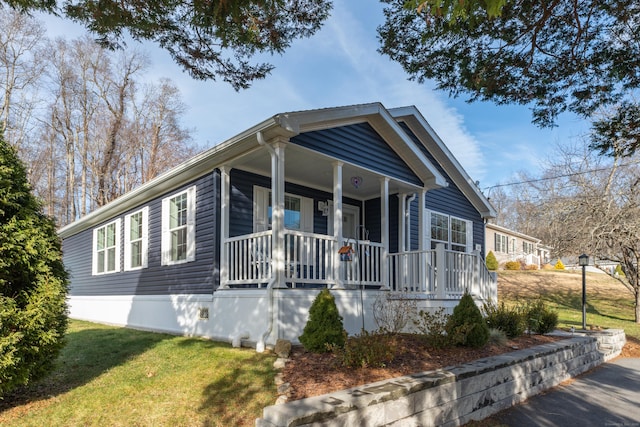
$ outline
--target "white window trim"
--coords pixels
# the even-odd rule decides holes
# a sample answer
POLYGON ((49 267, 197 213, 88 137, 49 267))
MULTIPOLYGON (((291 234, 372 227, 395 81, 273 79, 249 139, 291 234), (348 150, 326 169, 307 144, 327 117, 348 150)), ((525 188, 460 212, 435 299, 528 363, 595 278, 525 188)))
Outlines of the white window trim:
POLYGON ((469 253, 473 252, 473 221, 468 220, 441 212, 427 209, 426 220, 426 224, 428 224, 428 229, 424 231, 428 234, 428 247, 431 247, 431 242, 434 241, 438 243, 446 243, 449 251, 452 247, 452 233, 451 220, 455 219, 466 223, 466 246, 465 253, 469 253), (448 217, 448 242, 443 242, 445 241, 431 239, 431 214, 433 213, 448 217))
MULTIPOLYGON (((253 219, 253 231, 257 232, 269 230, 268 215, 269 200, 271 189, 259 186, 254 186, 253 219)), ((298 231, 309 232, 313 232, 313 217, 314 213, 313 208, 314 206, 313 199, 299 195, 285 192, 285 196, 297 198, 301 200, 301 229, 298 231)))
POLYGON ((120 272, 120 247, 121 249, 120 240, 120 233, 121 219, 119 218, 94 229, 93 231, 92 248, 92 275, 102 275, 120 272), (115 269, 111 271, 98 272, 98 264, 97 241, 98 231, 112 224, 115 224, 115 269))
POLYGON ((196 189, 195 185, 183 191, 171 195, 162 199, 162 215, 161 264, 164 266, 181 264, 195 261, 195 225, 196 189), (187 193, 187 254, 185 260, 171 260, 171 234, 169 229, 170 219, 170 200, 187 193))
POLYGON ((129 271, 143 269, 148 267, 148 229, 149 207, 144 207, 144 208, 125 216, 124 241, 124 270, 129 271), (141 247, 142 255, 142 266, 131 267, 131 239, 130 232, 131 216, 142 212, 142 237, 141 241, 142 243, 141 247))

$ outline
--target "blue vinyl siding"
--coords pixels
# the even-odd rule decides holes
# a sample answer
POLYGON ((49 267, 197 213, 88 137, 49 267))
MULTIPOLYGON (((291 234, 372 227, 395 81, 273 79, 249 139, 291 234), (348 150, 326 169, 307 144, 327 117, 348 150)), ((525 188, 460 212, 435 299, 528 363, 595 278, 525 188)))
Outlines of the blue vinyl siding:
POLYGON ((291 142, 307 148, 344 161, 376 171, 384 175, 402 180, 406 182, 422 186, 421 181, 398 155, 367 122, 345 126, 303 133, 292 138, 291 142))
MULTIPOLYGON (((246 234, 253 233, 253 199, 254 185, 260 186, 266 188, 271 188, 271 178, 240 170, 233 169, 230 175, 232 188, 230 205, 232 214, 230 218, 230 237, 246 234)), ((328 226, 328 219, 317 208, 319 201, 327 201, 333 199, 333 194, 292 183, 285 183, 285 192, 291 194, 313 199, 313 221, 314 227, 313 232, 319 234, 327 234, 328 226)), ((348 198, 344 198, 342 203, 360 207, 362 213, 362 203, 356 200, 348 198)))
MULTIPOLYGON (((447 173, 426 148, 417 138, 403 122, 399 124, 412 139, 428 159, 446 179, 449 184, 448 187, 428 191, 426 195, 426 205, 427 209, 445 214, 450 215, 473 222, 473 248, 478 243, 484 249, 484 221, 479 212, 452 181, 447 173)), ((411 205, 412 210, 411 215, 417 222, 418 215, 418 205, 417 201, 411 205)), ((413 236, 412 234, 412 243, 417 237, 417 227, 413 236)))
MULTIPOLYGON (((121 252, 120 260, 120 272, 102 275, 92 276, 92 260, 93 228, 85 230, 64 240, 63 244, 64 262, 70 273, 71 282, 70 295, 158 295, 181 294, 211 294, 218 283, 218 259, 219 237, 216 211, 219 211, 219 179, 211 173, 182 188, 154 199, 147 204, 137 207, 118 216, 123 220, 119 231, 121 252), (196 184, 196 223, 195 238, 196 248, 195 261, 183 264, 168 266, 161 266, 161 200, 165 197, 183 190, 196 184), (131 271, 124 271, 124 216, 142 208, 149 205, 149 237, 148 268, 131 271)), ((104 223, 112 221, 117 218, 112 218, 104 223)))

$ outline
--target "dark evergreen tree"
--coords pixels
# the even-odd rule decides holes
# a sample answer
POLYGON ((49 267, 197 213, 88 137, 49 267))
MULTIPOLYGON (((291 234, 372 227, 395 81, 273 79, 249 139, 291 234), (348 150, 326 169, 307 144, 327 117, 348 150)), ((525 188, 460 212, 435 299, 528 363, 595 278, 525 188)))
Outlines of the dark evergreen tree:
POLYGON ((300 341, 307 350, 314 352, 325 352, 329 351, 327 345, 335 345, 340 347, 344 346, 346 334, 344 330, 343 319, 338 310, 333 296, 328 289, 323 289, 317 296, 311 306, 309 312, 309 318, 301 336, 299 337, 300 341))
POLYGON ((67 323, 66 295, 68 280, 62 260, 61 246, 53 220, 42 213, 40 203, 32 194, 27 179, 25 168, 12 148, 4 140, 0 133, 0 397, 17 386, 24 385, 48 372, 62 346, 67 323))

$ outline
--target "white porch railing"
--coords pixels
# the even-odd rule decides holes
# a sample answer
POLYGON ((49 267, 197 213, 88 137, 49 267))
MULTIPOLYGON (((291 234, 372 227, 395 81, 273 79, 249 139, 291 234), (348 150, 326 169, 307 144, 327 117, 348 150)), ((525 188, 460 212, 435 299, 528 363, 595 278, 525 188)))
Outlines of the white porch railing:
POLYGON ((414 251, 389 255, 389 286, 392 291, 413 294, 421 294, 430 299, 460 299, 466 290, 475 297, 485 300, 492 299, 497 301, 497 286, 494 278, 487 269, 483 259, 479 253, 467 253, 445 250, 443 245, 438 244, 435 250, 419 251, 414 251))
POLYGON ((354 252, 352 257, 352 261, 345 261, 341 262, 340 276, 345 287, 380 287, 384 285, 381 271, 382 255, 383 245, 379 243, 368 241, 354 241, 348 240, 345 245, 351 246, 354 252))
MULTIPOLYGON (((445 250, 443 245, 438 244, 435 250, 403 252, 388 255, 388 277, 382 278, 383 246, 379 243, 364 241, 350 241, 346 243, 354 249, 352 261, 343 261, 335 268, 335 255, 339 248, 333 236, 286 230, 285 235, 284 266, 284 285, 288 287, 330 287, 337 284, 336 274, 345 287, 389 287, 390 291, 419 295, 432 299, 458 299, 467 291, 477 298, 497 300, 496 280, 489 272, 479 253, 465 253, 445 250)), ((274 276, 272 257, 272 231, 265 231, 227 239, 223 245, 226 252, 228 279, 221 285, 235 287, 266 287, 274 276)))

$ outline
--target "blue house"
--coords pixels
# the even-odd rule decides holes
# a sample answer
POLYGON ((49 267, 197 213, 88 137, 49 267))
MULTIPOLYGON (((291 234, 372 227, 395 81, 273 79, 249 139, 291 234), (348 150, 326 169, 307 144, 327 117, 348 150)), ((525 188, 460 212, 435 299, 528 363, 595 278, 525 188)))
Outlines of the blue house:
POLYGON ((420 308, 435 307, 453 308, 466 290, 479 300, 496 299, 496 284, 484 266, 485 221, 495 215, 494 209, 415 107, 388 109, 378 103, 278 114, 195 157, 60 230, 66 266, 71 272, 69 303, 72 318, 255 345, 259 351, 282 337, 296 343, 307 321, 308 309, 321 288, 331 288, 349 333, 376 328, 371 304, 382 295, 416 299, 420 308))

